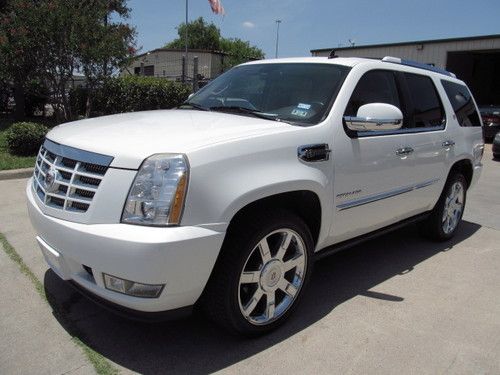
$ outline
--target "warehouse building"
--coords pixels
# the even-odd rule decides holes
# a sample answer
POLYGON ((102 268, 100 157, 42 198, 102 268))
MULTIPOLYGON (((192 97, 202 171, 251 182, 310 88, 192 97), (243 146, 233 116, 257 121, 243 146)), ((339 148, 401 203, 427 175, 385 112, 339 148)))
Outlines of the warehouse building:
POLYGON ((445 69, 454 73, 468 84, 478 103, 482 105, 500 104, 500 34, 471 37, 417 41, 397 43, 317 49, 311 50, 312 56, 328 56, 333 49, 338 57, 360 57, 381 58, 385 56, 393 56, 428 64, 445 69))
MULTIPOLYGON (((182 77, 184 50, 165 48, 159 48, 140 55, 136 56, 130 65, 121 71, 121 76, 132 75, 140 75, 166 78, 172 80, 180 80, 182 77)), ((221 52, 197 49, 190 49, 188 55, 188 61, 186 74, 189 79, 192 78, 194 66, 194 57, 198 57, 198 74, 204 79, 212 79, 223 73, 225 53, 221 52)))

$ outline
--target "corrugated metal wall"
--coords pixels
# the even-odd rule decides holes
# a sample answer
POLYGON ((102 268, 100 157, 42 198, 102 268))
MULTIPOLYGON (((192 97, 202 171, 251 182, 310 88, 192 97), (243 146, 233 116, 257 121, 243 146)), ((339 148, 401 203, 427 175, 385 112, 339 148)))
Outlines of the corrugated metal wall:
MULTIPOLYGON (((343 57, 369 57, 380 58, 386 56, 390 56, 399 57, 429 64, 433 64, 438 67, 446 68, 447 56, 447 52, 460 51, 475 51, 500 50, 500 38, 493 38, 491 39, 486 39, 455 41, 446 41, 435 43, 410 44, 406 45, 388 46, 359 47, 336 50, 336 55, 343 57)), ((329 51, 313 52, 313 56, 329 56, 329 51)))

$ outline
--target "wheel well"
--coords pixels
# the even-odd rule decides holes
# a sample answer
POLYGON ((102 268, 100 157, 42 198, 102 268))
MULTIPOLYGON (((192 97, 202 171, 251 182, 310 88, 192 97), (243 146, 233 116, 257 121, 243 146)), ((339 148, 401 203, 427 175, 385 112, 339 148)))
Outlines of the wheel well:
POLYGON ((321 221, 321 206, 320 201, 316 193, 305 190, 303 191, 297 191, 282 193, 263 198, 253 202, 245 206, 236 213, 229 224, 228 232, 234 226, 256 212, 260 212, 275 209, 285 209, 294 213, 301 217, 308 226, 311 232, 315 245, 319 236, 321 221))
POLYGON ((451 176, 453 172, 458 172, 462 174, 465 178, 468 186, 471 184, 473 175, 473 167, 471 161, 467 159, 463 159, 455 163, 452 167, 450 171, 449 176, 451 176))

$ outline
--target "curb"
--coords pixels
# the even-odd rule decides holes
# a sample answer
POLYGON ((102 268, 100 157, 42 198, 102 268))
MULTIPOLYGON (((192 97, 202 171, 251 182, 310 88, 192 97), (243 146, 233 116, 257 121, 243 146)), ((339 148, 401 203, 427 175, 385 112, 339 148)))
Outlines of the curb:
POLYGON ((31 177, 33 173, 34 168, 22 168, 24 169, 19 169, 0 171, 0 181, 3 180, 26 178, 31 177))

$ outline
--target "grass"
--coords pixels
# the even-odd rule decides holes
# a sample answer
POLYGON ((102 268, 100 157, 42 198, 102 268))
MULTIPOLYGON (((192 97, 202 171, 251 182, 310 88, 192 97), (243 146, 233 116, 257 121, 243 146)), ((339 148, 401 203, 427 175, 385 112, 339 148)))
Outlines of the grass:
POLYGON ((47 297, 43 285, 37 277, 25 263, 22 258, 17 252, 11 245, 3 234, 0 233, 0 244, 2 245, 5 252, 9 257, 12 260, 17 264, 21 272, 31 281, 39 295, 47 302, 47 297))
MULTIPOLYGON (((40 297, 48 303, 49 299, 44 288, 43 284, 36 276, 26 264, 22 258, 8 241, 4 235, 0 232, 0 243, 8 257, 17 264, 21 272, 31 281, 40 297)), ((69 331, 67 332, 71 334, 72 341, 79 347, 80 347, 89 361, 93 366, 97 374, 104 375, 115 375, 119 373, 117 368, 116 368, 103 356, 82 342, 78 336, 69 331)), ((58 315, 61 319, 65 320, 66 324, 70 327, 74 326, 64 314, 57 306, 52 306, 54 313, 58 315)), ((75 329, 70 330, 75 332, 75 329)))

